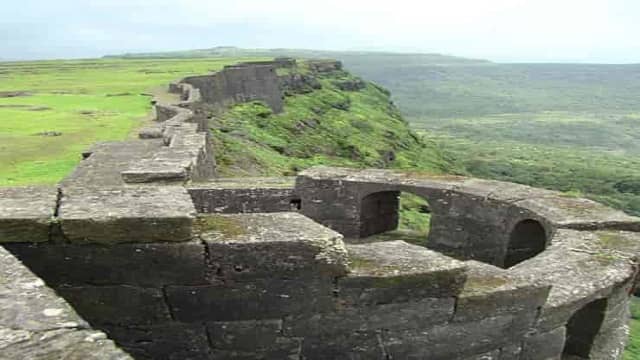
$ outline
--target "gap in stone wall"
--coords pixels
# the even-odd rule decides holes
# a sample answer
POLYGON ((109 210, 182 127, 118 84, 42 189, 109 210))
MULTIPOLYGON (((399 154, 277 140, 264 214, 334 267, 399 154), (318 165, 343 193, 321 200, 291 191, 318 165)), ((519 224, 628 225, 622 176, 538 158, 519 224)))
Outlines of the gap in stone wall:
POLYGON ((567 324, 566 340, 563 352, 565 356, 576 356, 580 359, 582 358, 586 359, 590 358, 591 349, 596 336, 599 332, 603 322, 607 305, 607 299, 598 299, 586 305, 579 310, 572 316, 567 324))
POLYGON ((533 257, 541 253, 545 250, 547 243, 547 238, 545 229, 541 223, 535 220, 529 219, 521 221, 515 225, 514 229, 510 233, 508 245, 504 263, 504 268, 508 268, 533 257))
POLYGON ((360 233, 361 239, 356 242, 371 242, 401 239, 409 243, 422 246, 427 246, 430 223, 431 211, 428 201, 422 197, 408 192, 388 191, 371 194, 363 198, 361 202, 361 224, 360 233))

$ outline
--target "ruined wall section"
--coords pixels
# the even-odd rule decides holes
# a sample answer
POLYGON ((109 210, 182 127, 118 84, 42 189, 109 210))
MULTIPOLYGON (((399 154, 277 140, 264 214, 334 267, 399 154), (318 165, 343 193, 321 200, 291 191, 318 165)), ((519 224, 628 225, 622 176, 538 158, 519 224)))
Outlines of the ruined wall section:
MULTIPOLYGON (((357 238, 371 234, 370 221, 382 222, 373 229, 382 231, 393 228, 395 219, 387 213, 397 209, 397 197, 403 190, 427 199, 432 210, 431 227, 427 241, 427 247, 464 259, 502 266, 518 224, 524 221, 538 223, 543 229, 543 247, 541 252, 533 253, 505 271, 510 276, 531 281, 541 281, 551 286, 549 297, 540 308, 532 327, 520 346, 520 359, 556 359, 568 355, 597 359, 620 359, 628 334, 628 302, 637 283, 640 248, 640 220, 586 199, 568 197, 560 193, 509 183, 468 178, 374 170, 361 170, 318 167, 304 172, 297 178, 296 191, 302 202, 301 212, 315 220, 348 236, 357 238), (374 206, 366 200, 374 194, 374 200, 391 202, 374 206)), ((477 280, 479 285, 493 282, 490 276, 482 276, 477 280)), ((491 296, 472 302, 478 305, 490 300, 491 296)), ((465 303, 464 297, 458 297, 457 310, 465 303)), ((497 267, 485 265, 493 273, 497 267)))
MULTIPOLYGON (((625 345, 628 298, 637 277, 640 236, 637 232, 638 220, 584 201, 518 185, 472 179, 372 170, 353 170, 318 167, 299 176, 295 190, 287 179, 226 180, 192 187, 160 186, 29 188, 3 190, 0 217, 0 238, 6 247, 69 302, 91 325, 105 332, 136 359, 175 358, 226 358, 307 359, 346 358, 426 358, 438 360, 505 359, 535 360, 559 358, 569 343, 593 358, 618 359, 625 345), (403 190, 429 196, 435 212, 444 210, 443 225, 453 216, 449 233, 459 232, 460 216, 479 217, 469 225, 488 221, 488 229, 501 229, 513 220, 494 218, 473 209, 483 200, 487 208, 502 202, 514 207, 505 214, 517 219, 535 216, 551 228, 547 250, 506 270, 474 259, 460 260, 401 240, 363 244, 344 244, 341 235, 299 214, 287 212, 251 213, 270 211, 270 199, 298 196, 302 211, 331 226, 360 226, 357 213, 365 208, 355 206, 364 195, 403 190), (594 307, 601 322, 583 349, 573 326, 589 320, 594 307), (220 208, 211 197, 233 203, 233 194, 238 194, 238 204, 220 208), (205 211, 228 214, 197 214, 195 203, 205 211), (473 199, 458 202, 453 194, 473 199)), ((457 241, 477 241, 470 237, 453 237, 457 241)))
POLYGON ((283 110, 283 95, 276 71, 276 66, 269 64, 253 64, 226 66, 221 70, 210 75, 185 77, 179 82, 188 84, 199 90, 202 100, 206 103, 224 108, 236 104, 256 100, 265 102, 276 114, 283 110))
POLYGON ((40 207, 24 202, 33 192, 12 192, 13 207, 23 206, 24 224, 49 223, 50 233, 24 243, 15 238, 4 246, 40 276, 94 326, 104 331, 136 359, 163 358, 167 353, 176 358, 216 358, 319 359, 347 357, 384 359, 428 356, 433 359, 501 358, 502 354, 520 352, 520 346, 549 290, 547 285, 517 279, 498 269, 484 270, 481 265, 459 261, 418 246, 399 241, 366 245, 344 245, 340 235, 296 213, 197 215, 185 188, 160 187, 65 189, 57 196, 55 187, 40 190, 56 209, 44 214, 40 207), (485 274, 501 281, 483 281, 485 274), (431 335, 424 338, 425 328, 431 335))

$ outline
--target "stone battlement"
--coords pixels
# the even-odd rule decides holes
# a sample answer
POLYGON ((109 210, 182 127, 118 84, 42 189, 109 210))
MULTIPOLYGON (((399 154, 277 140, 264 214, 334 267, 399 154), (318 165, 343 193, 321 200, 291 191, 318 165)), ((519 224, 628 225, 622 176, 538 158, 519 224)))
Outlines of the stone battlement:
MULTIPOLYGON (((469 178, 387 170, 314 167, 293 178, 215 179, 206 123, 197 105, 240 69, 250 69, 253 78, 244 84, 260 83, 251 93, 270 88, 269 64, 244 64, 195 81, 171 85, 182 96, 179 104, 156 104, 157 122, 136 140, 95 145, 73 174, 56 187, 0 188, 0 358, 141 359, 373 359, 494 360, 620 359, 627 335, 628 303, 638 277, 640 246, 640 220, 592 201, 516 184, 469 178), (431 217, 430 231, 422 246, 409 243, 398 233, 384 241, 373 236, 397 228, 400 193, 410 193, 428 200, 431 217)), ((315 71, 339 71, 337 63, 319 62, 315 71)))

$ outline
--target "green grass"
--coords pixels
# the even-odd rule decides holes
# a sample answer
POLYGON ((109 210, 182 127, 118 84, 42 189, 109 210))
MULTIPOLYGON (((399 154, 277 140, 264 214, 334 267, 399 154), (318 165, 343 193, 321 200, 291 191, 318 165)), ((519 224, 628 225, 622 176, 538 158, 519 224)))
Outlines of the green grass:
POLYGON ((20 62, 0 63, 0 92, 13 91, 27 91, 31 96, 0 98, 0 186, 11 186, 29 184, 49 184, 58 182, 73 169, 79 161, 81 152, 95 142, 126 139, 143 121, 150 111, 150 97, 144 94, 186 75, 199 74, 218 69, 227 64, 249 59, 227 58, 223 59, 175 60, 91 60, 20 62), (37 134, 52 131, 62 133, 62 136, 42 136, 37 134))
POLYGON ((635 297, 632 301, 631 308, 631 320, 630 322, 631 336, 624 355, 624 360, 633 360, 640 359, 640 298, 635 297))
MULTIPOLYGON (((554 189, 591 198, 635 215, 640 215, 640 159, 636 141, 634 131, 627 131, 623 128, 616 128, 615 121, 609 121, 592 116, 567 113, 541 113, 537 114, 491 116, 469 119, 455 119, 446 123, 429 122, 429 131, 421 132, 439 145, 440 149, 474 176, 515 182, 534 186, 554 189), (560 127, 577 127, 576 131, 561 131, 560 127), (591 133, 594 126, 593 135, 581 137, 577 133, 591 133), (596 130, 598 121, 602 122, 602 132, 596 130), (607 134, 601 141, 596 140, 602 133, 607 134), (551 136, 552 131, 558 131, 558 136, 551 136)), ((634 119, 630 116, 620 115, 620 119, 634 119)))
POLYGON ((426 239, 430 226, 430 212, 424 211, 429 209, 427 201, 423 198, 413 194, 402 192, 400 198, 399 223, 398 230, 405 231, 413 231, 422 236, 426 239))
POLYGON ((253 175, 292 175, 302 169, 319 164, 356 167, 367 167, 417 169, 439 173, 446 171, 452 166, 442 157, 433 144, 424 141, 411 131, 397 109, 389 101, 388 93, 379 87, 370 84, 362 91, 348 92, 338 90, 332 82, 351 78, 347 73, 320 76, 322 89, 306 94, 298 94, 286 98, 284 112, 273 115, 268 107, 258 102, 237 105, 212 121, 212 129, 220 174, 224 176, 253 175), (393 157, 392 162, 384 159, 389 155, 393 157))

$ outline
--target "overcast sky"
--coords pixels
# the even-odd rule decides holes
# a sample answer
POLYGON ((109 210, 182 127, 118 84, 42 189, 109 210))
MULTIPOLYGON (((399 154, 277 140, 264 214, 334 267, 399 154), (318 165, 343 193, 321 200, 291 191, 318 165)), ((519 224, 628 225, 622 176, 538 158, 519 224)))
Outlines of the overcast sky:
POLYGON ((19 59, 93 57, 122 52, 178 50, 219 46, 234 46, 256 48, 274 48, 278 47, 344 50, 373 50, 433 52, 507 62, 577 62, 640 63, 640 0, 394 0, 386 1, 364 0, 224 0, 19 0, 3 2, 0 12, 0 59, 19 59))

